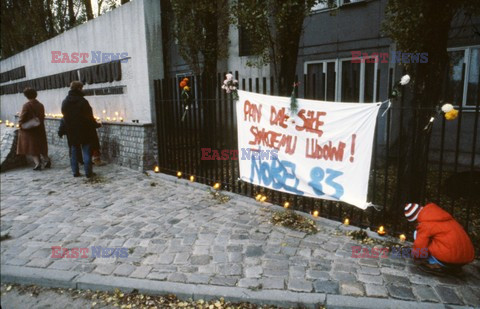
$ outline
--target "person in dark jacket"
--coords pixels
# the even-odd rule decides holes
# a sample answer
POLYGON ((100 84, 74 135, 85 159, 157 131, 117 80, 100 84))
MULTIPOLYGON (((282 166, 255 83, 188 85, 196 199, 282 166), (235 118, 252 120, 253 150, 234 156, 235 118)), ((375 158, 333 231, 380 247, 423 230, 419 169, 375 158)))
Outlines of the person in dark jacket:
POLYGON ((101 126, 94 118, 92 109, 88 101, 85 99, 82 90, 84 85, 79 81, 73 81, 70 86, 71 89, 62 104, 62 110, 67 138, 71 146, 70 148, 71 154, 71 166, 74 178, 80 176, 77 155, 77 149, 81 148, 83 156, 85 174, 88 179, 93 176, 92 166, 91 149, 96 140, 96 128, 101 126))
MULTIPOLYGON (((67 134, 66 132, 65 123, 63 118, 61 118, 60 121, 60 123, 57 134, 61 138, 67 134)), ((81 148, 77 148, 77 162, 83 165, 84 164, 83 159, 81 148)), ((67 136, 67 142, 69 150, 69 156, 71 159, 71 145, 67 136)))
POLYGON ((37 94, 36 90, 31 88, 26 88, 24 91, 24 95, 29 101, 23 105, 19 118, 20 129, 18 134, 17 155, 30 155, 35 163, 35 168, 33 169, 37 171, 42 169, 41 160, 45 162, 44 168, 51 168, 51 162, 48 156, 48 147, 46 133, 44 124, 45 112, 43 104, 36 100, 37 94), (34 128, 28 129, 23 129, 22 125, 36 116, 40 121, 40 125, 34 128))

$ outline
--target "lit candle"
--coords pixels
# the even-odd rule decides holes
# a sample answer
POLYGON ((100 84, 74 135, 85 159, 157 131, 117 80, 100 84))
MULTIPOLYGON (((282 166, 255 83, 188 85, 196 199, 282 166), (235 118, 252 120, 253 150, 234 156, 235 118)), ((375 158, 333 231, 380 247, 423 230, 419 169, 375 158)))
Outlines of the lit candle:
POLYGON ((261 202, 265 202, 267 199, 267 197, 266 196, 262 196, 260 199, 261 202))
POLYGON ((123 122, 124 118, 123 120, 123 117, 121 117, 119 118, 120 122, 123 122))
POLYGON ((106 114, 106 110, 103 110, 102 113, 105 114, 106 114))
POLYGON ((283 208, 288 208, 289 206, 290 205, 288 201, 286 201, 283 206, 285 207, 283 208))
POLYGON ((316 210, 313 212, 313 216, 316 217, 320 216, 319 215, 319 211, 317 210, 316 210))
POLYGON ((348 218, 347 217, 344 221, 344 225, 349 225, 349 223, 350 223, 348 218))
POLYGON ((214 189, 216 190, 220 189, 221 186, 220 183, 215 183, 213 186, 214 189))
POLYGON ((191 182, 194 182, 195 181, 195 177, 192 175, 191 174, 190 178, 189 178, 191 182))
POLYGON ((154 171, 155 173, 159 173, 160 171, 159 167, 157 166, 155 166, 154 171))
POLYGON ((258 201, 261 199, 262 195, 260 194, 259 194, 254 198, 258 201))
POLYGON ((16 128, 20 128, 19 124, 16 124, 16 128))
POLYGON ((382 236, 386 234, 386 232, 384 228, 384 226, 380 226, 377 232, 378 234, 378 235, 382 236))
POLYGON ((114 116, 112 120, 115 121, 118 119, 115 117, 114 116))
POLYGON ((110 121, 110 117, 107 117, 106 120, 109 121, 110 121))
POLYGON ((119 114, 116 110, 115 115, 117 118, 119 114))
POLYGON ((177 177, 180 178, 182 177, 182 172, 178 171, 177 173, 177 177))
POLYGON ((0 124, 3 123, 2 119, 1 121, 0 119, 0 124))
POLYGON ((401 243, 402 241, 402 243, 406 241, 406 236, 403 234, 402 233, 399 237, 401 243))

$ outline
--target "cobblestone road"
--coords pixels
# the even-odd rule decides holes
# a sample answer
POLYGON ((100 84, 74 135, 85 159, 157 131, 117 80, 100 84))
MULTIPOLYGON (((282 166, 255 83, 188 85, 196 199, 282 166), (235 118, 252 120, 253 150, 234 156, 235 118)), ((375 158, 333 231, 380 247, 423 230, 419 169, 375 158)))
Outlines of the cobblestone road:
POLYGON ((96 168, 99 180, 89 184, 85 178, 72 178, 64 152, 56 151, 52 169, 36 172, 29 168, 14 169, 1 174, 1 235, 8 234, 12 239, 1 241, 1 264, 45 269, 62 270, 165 281, 258 289, 373 297, 461 305, 480 306, 480 275, 478 262, 465 268, 464 279, 431 277, 418 272, 410 260, 389 258, 377 259, 351 259, 351 246, 359 244, 346 236, 338 236, 339 224, 323 219, 317 220, 321 231, 313 236, 269 224, 271 213, 252 199, 237 196, 223 204, 212 198, 206 187, 193 186, 184 181, 177 182, 155 174, 149 175, 113 165, 96 168), (53 246, 87 248, 94 246, 128 248, 128 257, 92 258, 69 258, 59 259, 51 258, 53 246))

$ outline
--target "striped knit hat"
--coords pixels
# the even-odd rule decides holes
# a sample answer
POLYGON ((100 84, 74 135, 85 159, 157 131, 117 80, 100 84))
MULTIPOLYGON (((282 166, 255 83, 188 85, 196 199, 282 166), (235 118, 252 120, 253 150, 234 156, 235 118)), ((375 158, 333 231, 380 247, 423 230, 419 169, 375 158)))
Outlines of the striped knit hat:
POLYGON ((405 207, 405 215, 408 221, 411 222, 415 221, 417 219, 418 215, 423 208, 419 204, 415 203, 407 203, 405 207))

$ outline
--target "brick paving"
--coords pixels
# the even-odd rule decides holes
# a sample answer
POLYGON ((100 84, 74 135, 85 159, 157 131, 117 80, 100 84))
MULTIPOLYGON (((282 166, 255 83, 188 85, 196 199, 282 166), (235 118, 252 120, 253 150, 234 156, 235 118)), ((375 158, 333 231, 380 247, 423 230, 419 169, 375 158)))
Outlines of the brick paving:
POLYGON ((350 257, 350 247, 358 244, 348 236, 338 235, 342 228, 339 223, 318 218, 319 233, 312 235, 271 225, 270 220, 272 206, 259 204, 255 200, 231 194, 231 201, 221 203, 213 198, 205 186, 151 173, 143 173, 111 164, 96 168, 98 182, 88 183, 84 177, 72 178, 64 149, 54 148, 51 152, 53 160, 53 169, 36 172, 29 168, 19 168, 1 173, 1 233, 12 238, 1 242, 1 265, 92 274, 201 285, 235 287, 266 291, 286 291, 302 293, 324 293, 330 295, 377 298, 386 301, 401 300, 451 305, 480 306, 480 262, 465 266, 464 278, 439 278, 422 274, 408 259, 359 259, 350 257), (87 248, 94 246, 128 248, 128 257, 93 258, 90 251, 88 258, 51 259, 52 246, 87 248))

